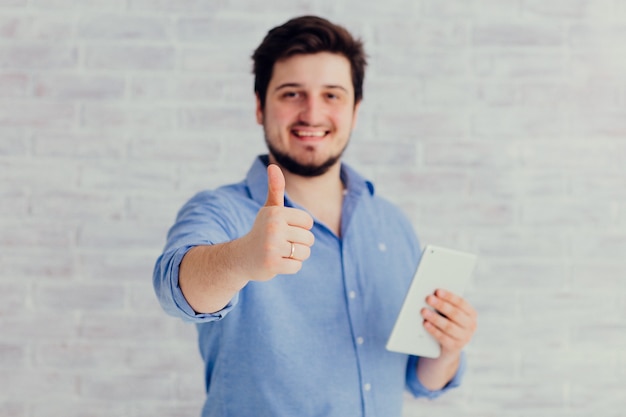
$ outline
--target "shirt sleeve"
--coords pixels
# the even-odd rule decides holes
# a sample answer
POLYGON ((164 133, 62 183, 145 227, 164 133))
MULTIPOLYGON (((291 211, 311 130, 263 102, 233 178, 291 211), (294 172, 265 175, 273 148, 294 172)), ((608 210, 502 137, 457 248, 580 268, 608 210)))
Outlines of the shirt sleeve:
POLYGON ((422 385, 417 376, 417 365, 419 357, 415 356, 409 356, 406 373, 406 384, 407 388, 414 397, 425 397, 431 399, 435 399, 447 391, 460 385, 466 368, 466 357, 465 352, 461 352, 460 362, 456 373, 452 379, 440 390, 430 390, 422 385))
POLYGON ((156 262, 153 274, 153 286, 159 302, 166 313, 189 322, 197 323, 215 321, 224 317, 238 303, 238 294, 220 311, 213 313, 196 313, 185 298, 179 284, 179 267, 184 256, 194 246, 214 244, 232 240, 235 233, 229 229, 227 222, 223 217, 215 214, 221 212, 228 212, 212 202, 210 196, 201 193, 195 196, 180 210, 175 223, 168 233, 167 243, 163 252, 156 262))

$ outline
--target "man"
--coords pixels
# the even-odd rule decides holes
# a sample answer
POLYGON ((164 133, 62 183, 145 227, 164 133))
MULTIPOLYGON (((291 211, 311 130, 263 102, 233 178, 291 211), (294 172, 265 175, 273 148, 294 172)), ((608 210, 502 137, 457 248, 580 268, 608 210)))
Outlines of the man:
POLYGON ((180 211, 154 272, 154 288, 165 311, 197 324, 200 349, 205 365, 207 395, 203 417, 400 416, 405 386, 416 396, 434 397, 459 384, 464 364, 462 351, 476 328, 476 313, 465 300, 439 290, 427 299, 442 315, 424 310, 415 325, 423 325, 441 343, 442 353, 438 359, 419 358, 386 351, 385 345, 418 262, 421 250, 409 222, 400 210, 375 194, 373 185, 340 161, 358 117, 366 59, 361 43, 342 28, 315 16, 295 18, 270 31, 253 55, 254 64, 257 122, 263 126, 269 154, 256 159, 243 182, 196 194, 180 211))

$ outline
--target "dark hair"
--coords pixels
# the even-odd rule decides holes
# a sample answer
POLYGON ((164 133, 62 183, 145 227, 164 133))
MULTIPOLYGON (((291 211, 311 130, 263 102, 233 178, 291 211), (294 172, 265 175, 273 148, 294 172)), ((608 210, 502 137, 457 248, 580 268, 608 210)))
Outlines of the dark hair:
POLYGON ((312 54, 320 52, 330 52, 345 56, 350 63, 351 67, 355 104, 362 100, 364 75, 367 63, 361 40, 353 37, 344 27, 336 25, 325 19, 315 16, 301 16, 290 20, 285 23, 270 30, 252 56, 254 62, 253 71, 255 76, 254 91, 259 97, 262 109, 264 108, 268 85, 272 76, 274 64, 278 61, 299 54, 312 54))

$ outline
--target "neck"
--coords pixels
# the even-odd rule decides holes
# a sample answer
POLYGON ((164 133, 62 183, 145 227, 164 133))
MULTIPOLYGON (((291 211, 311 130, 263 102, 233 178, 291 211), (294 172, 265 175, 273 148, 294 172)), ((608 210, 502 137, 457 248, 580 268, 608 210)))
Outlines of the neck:
POLYGON ((340 235, 341 211, 343 200, 343 195, 344 187, 340 177, 341 164, 339 162, 329 168, 327 172, 319 176, 313 177, 304 177, 293 174, 283 169, 286 182, 286 192, 291 200, 308 211, 319 221, 323 223, 336 234, 340 235))

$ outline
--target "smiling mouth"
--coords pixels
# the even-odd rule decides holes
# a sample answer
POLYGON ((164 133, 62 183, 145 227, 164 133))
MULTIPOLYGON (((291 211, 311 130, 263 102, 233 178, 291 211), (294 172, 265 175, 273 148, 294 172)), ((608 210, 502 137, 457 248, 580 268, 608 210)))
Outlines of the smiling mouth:
POLYGON ((326 136, 329 132, 330 131, 306 131, 294 129, 294 130, 290 131, 297 137, 305 139, 312 138, 310 139, 322 138, 326 136))

